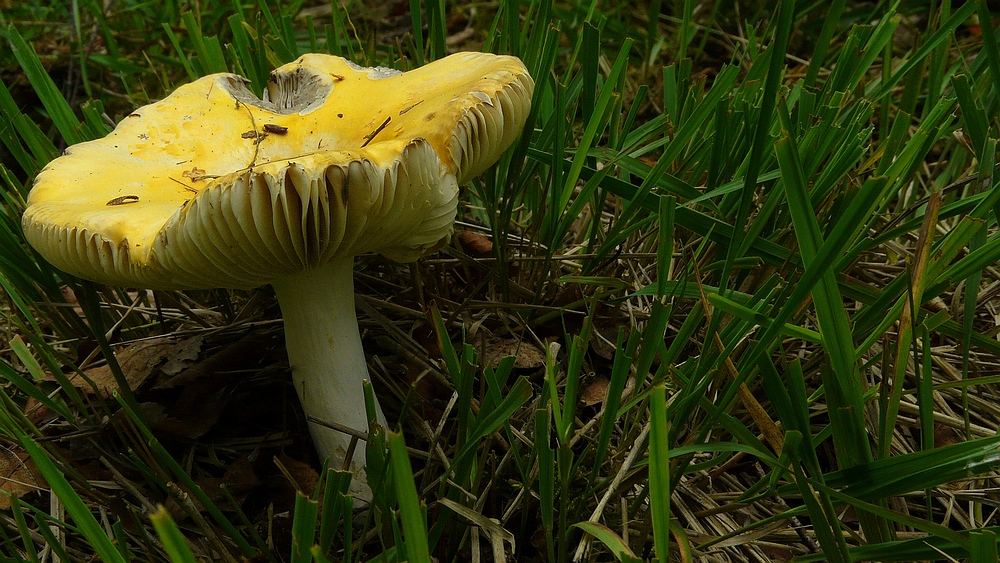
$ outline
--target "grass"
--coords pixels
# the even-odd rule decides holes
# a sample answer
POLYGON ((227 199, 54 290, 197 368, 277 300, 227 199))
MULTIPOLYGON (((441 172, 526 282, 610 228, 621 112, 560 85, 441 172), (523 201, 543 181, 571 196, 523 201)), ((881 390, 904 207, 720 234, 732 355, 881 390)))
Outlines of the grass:
POLYGON ((11 560, 264 561, 637 561, 996 560, 999 349, 995 313, 1000 276, 1000 192, 995 186, 1000 53, 986 2, 854 3, 753 5, 664 3, 397 2, 382 10, 349 3, 162 2, 80 2, 66 5, 0 2, 0 33, 12 49, 0 52, 0 286, 4 297, 0 360, 0 552, 11 560), (319 465, 290 388, 274 298, 270 291, 148 292, 96 286, 55 271, 24 243, 18 222, 32 177, 67 144, 104 135, 122 116, 197 76, 216 71, 239 71, 259 93, 271 68, 312 50, 346 56, 361 64, 411 68, 456 49, 482 49, 521 56, 538 83, 525 134, 494 167, 465 187, 456 243, 410 266, 364 256, 357 269, 358 307, 376 393, 394 427, 372 431, 366 446, 375 497, 370 511, 353 514, 347 474, 319 465))

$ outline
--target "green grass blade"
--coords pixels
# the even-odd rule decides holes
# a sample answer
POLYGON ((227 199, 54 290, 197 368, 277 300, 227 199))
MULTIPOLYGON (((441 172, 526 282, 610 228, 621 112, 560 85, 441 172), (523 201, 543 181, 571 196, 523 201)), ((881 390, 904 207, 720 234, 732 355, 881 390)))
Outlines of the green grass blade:
MULTIPOLYGON (((812 292, 825 352, 829 362, 822 371, 825 390, 828 402, 835 447, 841 464, 849 468, 872 460, 872 453, 868 446, 867 434, 863 417, 864 403, 850 322, 833 271, 827 269, 812 292)), ((776 154, 783 176, 788 206, 803 259, 807 268, 814 263, 817 252, 822 248, 824 240, 811 206, 797 148, 786 130, 776 145, 776 154)), ((859 516, 865 533, 876 542, 888 538, 888 523, 877 515, 861 512, 859 516)))
MULTIPOLYGON (((734 233, 735 237, 734 243, 728 248, 726 256, 727 264, 721 276, 722 280, 728 280, 732 268, 731 263, 738 255, 745 254, 746 242, 746 234, 744 230, 749 214, 751 202, 767 150, 770 146, 770 132, 775 103, 783 72, 783 64, 794 15, 794 0, 781 0, 776 9, 776 16, 773 21, 774 29, 774 39, 768 50, 766 77, 755 128, 751 142, 749 160, 734 225, 738 226, 734 233)), ((715 328, 710 327, 708 331, 710 335, 715 333, 715 328)), ((724 289, 726 284, 720 284, 724 289)))
POLYGON ((893 521, 933 535, 968 549, 969 543, 968 539, 957 532, 945 526, 924 519, 890 510, 879 505, 862 501, 822 484, 811 482, 810 484, 821 493, 828 495, 837 501, 854 507, 858 510, 869 512, 878 517, 888 521, 893 521))
POLYGON ((970 532, 970 563, 992 563, 1000 560, 998 556, 998 550, 997 533, 992 530, 979 530, 970 532))
POLYGON ((815 43, 816 47, 812 54, 806 76, 802 82, 803 88, 809 88, 813 86, 825 59, 832 37, 840 25, 840 18, 846 4, 846 0, 834 0, 829 6, 829 10, 825 18, 822 29, 816 39, 815 43))
POLYGON ((212 518, 217 522, 227 535, 238 547, 245 556, 252 556, 256 551, 252 546, 222 512, 214 502, 163 446, 144 423, 137 413, 132 409, 130 403, 124 400, 116 394, 119 404, 127 414, 132 422, 142 435, 156 460, 174 475, 202 505, 212 518))
POLYGON ((873 502, 878 500, 920 491, 965 478, 988 473, 993 470, 993 465, 1000 454, 1000 437, 993 436, 892 457, 876 461, 859 467, 832 472, 825 475, 823 481, 831 487, 839 487, 849 496, 873 502))
MULTIPOLYGON (((15 128, 14 119, 20 114, 20 110, 4 83, 0 82, 0 141, 7 149, 17 163, 29 176, 34 174, 45 163, 36 161, 34 155, 30 154, 21 141, 18 133, 15 128)), ((56 151, 52 151, 51 157, 55 157, 56 151)), ((22 131, 21 135, 26 135, 22 131)))
POLYGON ((195 70, 190 58, 186 54, 181 44, 179 39, 173 31, 168 23, 164 22, 162 28, 173 46, 177 55, 176 61, 180 63, 187 75, 189 81, 193 81, 197 79, 199 75, 195 70))
POLYGON ((561 438, 566 430, 567 423, 563 414, 563 403, 560 399, 557 379, 560 373, 557 357, 560 347, 557 343, 551 343, 546 350, 545 375, 546 389, 548 393, 549 402, 555 427, 556 435, 561 438))
POLYGON ((407 560, 414 562, 430 562, 426 518, 419 499, 413 477, 413 472, 404 440, 402 435, 391 431, 388 438, 390 454, 390 459, 399 507, 406 549, 407 560))
POLYGON ((409 8, 411 20, 411 30, 415 46, 414 53, 416 64, 422 67, 425 63, 425 47, 423 33, 423 22, 421 18, 420 0, 409 0, 409 8))
POLYGON ((126 563, 124 559, 91 511, 85 504, 64 475, 62 470, 56 466, 49 456, 34 440, 15 425, 8 427, 29 454, 54 494, 58 497, 79 531, 102 561, 109 563, 126 563))
MULTIPOLYGON (((38 553, 35 546, 35 542, 31 535, 31 531, 28 527, 20 501, 16 496, 10 496, 10 509, 17 529, 21 539, 27 561, 30 563, 39 563, 38 553)), ((13 554, 14 548, 12 542, 8 541, 7 544, 13 554)))
POLYGON ((312 559, 311 550, 314 544, 319 503, 309 498, 300 491, 296 492, 292 526, 291 551, 290 562, 295 563, 309 563, 312 559))
POLYGON ((465 462, 476 452, 481 440, 488 435, 494 432, 507 422, 512 414, 531 399, 533 392, 530 382, 524 377, 519 377, 501 403, 492 411, 488 413, 482 413, 477 417, 466 442, 456 455, 453 464, 453 468, 462 468, 465 462))
POLYGON ((549 561, 556 561, 554 532, 555 512, 555 473, 556 475, 554 452, 550 444, 550 427, 552 415, 550 409, 548 407, 536 410, 534 418, 534 449, 538 457, 538 491, 540 502, 540 515, 546 542, 546 548, 549 561))
POLYGON ((963 130, 969 138, 972 147, 977 156, 981 157, 981 152, 987 138, 990 126, 989 119, 979 100, 973 91, 967 75, 959 74, 951 77, 951 82, 961 110, 962 120, 964 125, 963 130))
POLYGON ((185 538, 165 507, 161 505, 156 512, 150 515, 150 519, 165 550, 172 563, 194 563, 198 561, 188 546, 185 538))
POLYGON ((980 25, 983 41, 983 51, 985 54, 989 69, 994 92, 1000 92, 1000 48, 997 44, 997 37, 993 23, 991 10, 986 0, 977 0, 974 2, 969 2, 965 5, 974 4, 981 26, 980 25))
POLYGON ((602 409, 602 417, 600 430, 594 453, 594 464, 591 474, 591 482, 596 482, 617 422, 620 403, 628 378, 633 359, 623 347, 624 330, 620 328, 617 340, 616 352, 613 363, 610 381, 602 409))
POLYGON ((957 8, 953 14, 936 30, 928 36, 924 37, 924 41, 914 54, 895 70, 892 78, 879 84, 878 91, 873 93, 871 97, 876 100, 882 99, 892 93, 899 80, 915 67, 924 63, 927 56, 941 44, 950 38, 957 28, 965 22, 976 10, 976 2, 966 2, 957 8))
POLYGON ((596 538, 608 548, 621 563, 638 563, 642 560, 634 554, 625 541, 617 534, 605 525, 595 522, 584 521, 573 524, 573 527, 580 529, 596 538))
POLYGON ((669 560, 670 516, 670 475, 669 428, 666 411, 666 388, 661 384, 653 388, 650 397, 650 428, 649 456, 649 490, 655 553, 658 561, 665 563, 669 560))
MULTIPOLYGON (((864 407, 850 324, 833 272, 828 270, 818 279, 813 295, 820 326, 820 333, 832 369, 828 372, 834 378, 824 381, 829 399, 835 442, 848 467, 871 461, 871 452, 866 446, 866 433, 861 415, 864 407)), ((783 173, 788 206, 795 228, 795 233, 807 268, 816 262, 816 257, 824 242, 810 204, 797 152, 791 139, 784 137, 776 145, 778 161, 783 173)))
POLYGON ((560 194, 556 209, 566 209, 587 158, 587 153, 607 120, 615 85, 627 66, 629 50, 632 44, 632 40, 626 40, 618 54, 595 105, 594 114, 596 118, 589 122, 580 141, 560 194))
POLYGON ((60 561, 72 561, 67 552, 61 540, 57 538, 50 526, 54 523, 51 518, 41 512, 36 511, 34 517, 34 521, 36 525, 36 532, 42 536, 44 543, 51 551, 53 556, 59 558, 60 561))
POLYGON ((42 65, 33 49, 13 26, 8 26, 5 31, 13 53, 63 139, 68 144, 74 144, 87 140, 82 134, 80 122, 51 78, 42 65))
MULTIPOLYGON (((728 313, 740 318, 754 323, 764 328, 770 327, 775 322, 762 312, 754 310, 728 299, 716 293, 708 293, 708 299, 709 303, 728 313)), ((792 324, 786 323, 779 328, 780 334, 789 337, 801 339, 808 342, 823 343, 822 335, 818 332, 792 324)))
MULTIPOLYGON (((851 561, 850 557, 846 552, 847 546, 840 528, 836 514, 833 510, 828 495, 822 494, 812 487, 796 455, 792 453, 788 456, 792 462, 795 483, 800 491, 800 495, 813 523, 817 538, 828 561, 845 563, 851 561)), ((802 435, 797 431, 790 431, 786 433, 784 445, 792 452, 797 450, 802 441, 802 435)))
MULTIPOLYGON (((431 52, 430 60, 436 60, 447 55, 446 41, 447 37, 446 12, 445 0, 425 0, 425 5, 426 15, 428 23, 428 33, 430 42, 431 52)), ((516 46, 516 40, 517 34, 515 33, 511 38, 512 44, 516 46)))
POLYGON ((350 526, 352 502, 349 492, 350 485, 353 475, 350 471, 340 471, 329 468, 326 473, 325 486, 322 504, 318 545, 322 553, 328 553, 332 547, 339 525, 343 519, 345 526, 345 544, 350 544, 350 526))

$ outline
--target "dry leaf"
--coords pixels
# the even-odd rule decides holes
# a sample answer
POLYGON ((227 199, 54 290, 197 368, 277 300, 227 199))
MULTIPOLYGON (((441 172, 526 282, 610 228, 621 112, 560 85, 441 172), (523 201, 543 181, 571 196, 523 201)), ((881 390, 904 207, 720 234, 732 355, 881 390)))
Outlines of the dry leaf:
POLYGON ((962 435, 954 428, 943 424, 935 423, 934 426, 934 443, 935 447, 942 447, 952 445, 962 441, 962 435))
POLYGON ((241 503, 251 491, 261 483, 250 462, 248 456, 244 455, 227 465, 225 474, 221 477, 200 476, 195 481, 213 502, 217 502, 229 506, 227 493, 241 503), (224 484, 226 491, 221 488, 224 484))
POLYGON ((232 494, 238 498, 242 497, 255 487, 257 487, 261 482, 253 468, 248 455, 244 455, 228 465, 223 480, 232 494))
MULTIPOLYGON (((587 386, 582 392, 579 400, 587 407, 602 403, 606 400, 610 385, 610 381, 600 376, 587 386)), ((633 377, 629 377, 626 382, 621 394, 621 400, 624 401, 631 395, 635 388, 635 381, 633 377)))
MULTIPOLYGON (((216 424, 233 397, 233 390, 244 378, 242 370, 259 368, 264 351, 275 345, 275 335, 267 333, 250 333, 196 363, 183 366, 175 372, 171 363, 167 362, 157 372, 163 372, 166 377, 150 389, 143 407, 150 417, 151 424, 156 431, 183 438, 196 438, 206 433, 216 424)), ((256 408, 253 404, 246 408, 256 408)))
POLYGON ((580 401, 586 406, 592 406, 601 403, 606 399, 610 383, 609 379, 603 378, 598 378, 585 387, 580 396, 580 401))
POLYGON ((8 510, 11 506, 11 497, 19 498, 24 494, 47 487, 39 471, 27 452, 18 446, 0 447, 0 491, 8 494, 0 494, 0 510, 8 510))
POLYGON ((196 336, 179 341, 174 349, 174 353, 168 356, 166 360, 160 369, 164 375, 173 376, 188 368, 191 364, 199 358, 204 337, 202 336, 196 336))
MULTIPOLYGON (((127 347, 116 354, 117 359, 130 388, 134 390, 141 386, 158 367, 168 375, 175 375, 187 367, 190 363, 198 358, 203 336, 182 339, 171 337, 140 341, 127 347)), ((107 397, 119 387, 109 366, 105 365, 83 371, 107 397)), ((78 387, 89 389, 89 387, 77 374, 70 378, 78 387)))
POLYGON ((483 258, 492 256, 493 243, 490 239, 483 235, 475 232, 466 230, 456 233, 455 236, 465 253, 473 257, 483 258))
MULTIPOLYGON (((282 452, 280 455, 274 457, 275 464, 279 467, 286 476, 292 480, 292 485, 298 488, 306 495, 311 497, 319 482, 319 474, 311 465, 294 459, 282 452)), ((356 450, 355 455, 364 455, 363 453, 356 450)))
POLYGON ((518 339, 489 336, 483 339, 481 347, 483 355, 483 364, 494 368, 498 367, 501 360, 506 357, 511 356, 515 357, 514 369, 537 369, 545 366, 545 358, 544 353, 532 344, 518 339))
POLYGON ((227 392, 214 392, 204 396, 197 406, 193 406, 191 402, 181 399, 171 405, 165 405, 158 402, 145 402, 138 404, 150 421, 150 425, 155 432, 178 438, 189 439, 195 439, 205 434, 216 425, 231 395, 227 392))
MULTIPOLYGON (((170 337, 137 342, 119 351, 116 356, 130 388, 134 390, 143 385, 156 370, 163 371, 167 376, 173 375, 187 368, 188 364, 198 358, 203 336, 182 339, 170 337)), ((104 365, 84 370, 84 374, 92 381, 102 396, 108 397, 119 388, 110 367, 104 365)), ((37 425, 54 414, 50 410, 33 398, 29 398, 24 410, 29 419, 37 425)), ((76 372, 69 376, 69 381, 77 388, 86 393, 94 393, 94 388, 76 372)), ((52 383, 57 382, 53 376, 47 376, 44 381, 52 383)))
POLYGON ((257 364, 261 356, 261 351, 266 347, 274 345, 274 338, 271 334, 255 333, 250 333, 194 365, 185 365, 183 369, 170 373, 164 370, 165 375, 172 376, 156 384, 155 389, 167 389, 175 387, 186 387, 191 383, 204 378, 217 377, 217 372, 222 372, 248 368, 257 364))

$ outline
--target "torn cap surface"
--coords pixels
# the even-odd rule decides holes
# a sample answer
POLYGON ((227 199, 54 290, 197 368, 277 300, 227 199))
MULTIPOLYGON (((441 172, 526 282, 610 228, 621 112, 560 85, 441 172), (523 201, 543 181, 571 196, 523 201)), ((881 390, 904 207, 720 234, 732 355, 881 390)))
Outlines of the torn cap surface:
POLYGON ((37 175, 22 222, 27 240, 52 264, 77 276, 109 284, 164 288, 254 287, 295 272, 315 268, 335 258, 375 251, 398 261, 413 260, 448 241, 456 212, 458 187, 488 167, 518 137, 528 113, 533 83, 518 59, 479 53, 459 53, 407 73, 359 67, 337 56, 307 55, 274 71, 263 100, 255 98, 237 75, 216 74, 181 87, 165 99, 134 111, 106 138, 74 145, 37 175))

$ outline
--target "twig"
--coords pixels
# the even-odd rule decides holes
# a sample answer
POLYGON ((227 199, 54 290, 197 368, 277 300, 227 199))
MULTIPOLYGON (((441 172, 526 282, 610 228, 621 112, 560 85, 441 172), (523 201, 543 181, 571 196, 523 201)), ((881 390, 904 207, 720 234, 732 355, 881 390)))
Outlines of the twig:
POLYGON ((375 136, 383 130, 389 123, 391 119, 391 116, 386 118, 382 124, 371 133, 364 137, 365 141, 361 146, 362 149, 369 144, 373 140, 375 136))

